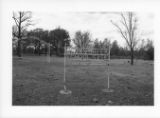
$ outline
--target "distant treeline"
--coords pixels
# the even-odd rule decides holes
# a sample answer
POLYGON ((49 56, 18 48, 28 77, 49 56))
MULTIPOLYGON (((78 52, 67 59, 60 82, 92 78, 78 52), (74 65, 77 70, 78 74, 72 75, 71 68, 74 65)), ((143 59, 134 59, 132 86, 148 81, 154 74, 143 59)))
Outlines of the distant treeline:
MULTIPOLYGON (((50 54, 50 56, 54 55, 59 56, 63 56, 64 54, 64 47, 66 44, 66 47, 71 46, 71 41, 73 41, 74 45, 78 47, 76 48, 80 48, 84 46, 87 47, 91 47, 94 49, 101 49, 110 45, 111 49, 110 52, 111 58, 122 59, 130 58, 130 50, 126 47, 121 47, 115 39, 112 43, 106 38, 103 40, 95 39, 91 39, 90 35, 92 35, 88 32, 85 32, 77 31, 73 39, 71 39, 68 31, 62 28, 58 27, 58 28, 48 31, 50 30, 44 30, 39 28, 32 30, 28 31, 24 30, 22 34, 23 34, 21 41, 21 53, 24 54, 35 55, 39 55, 39 56, 44 54, 45 55, 50 54)), ((154 50, 153 41, 149 39, 143 39, 139 44, 134 51, 134 58, 141 59, 149 60, 153 60, 154 58, 154 50)), ((13 54, 16 55, 17 53, 17 41, 18 39, 16 38, 17 34, 17 30, 16 27, 13 26, 13 54)))
MULTIPOLYGON (((153 43, 152 41, 148 39, 148 41, 147 39, 144 43, 144 40, 141 42, 142 44, 134 50, 134 58, 139 59, 150 60, 154 60, 154 50, 153 43)), ((128 58, 129 60, 130 56, 130 52, 127 47, 122 47, 118 45, 117 41, 115 41, 112 43, 111 54, 111 58, 128 58)))

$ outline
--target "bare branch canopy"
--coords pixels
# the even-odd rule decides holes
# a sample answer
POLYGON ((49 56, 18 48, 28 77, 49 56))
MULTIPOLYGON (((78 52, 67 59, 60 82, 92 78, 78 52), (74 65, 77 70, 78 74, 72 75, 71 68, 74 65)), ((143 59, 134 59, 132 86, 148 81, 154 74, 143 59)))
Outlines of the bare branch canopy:
POLYGON ((111 22, 118 30, 120 33, 122 37, 123 38, 124 38, 127 44, 130 49, 131 53, 131 63, 133 66, 133 59, 134 53, 134 49, 138 41, 136 34, 137 24, 137 19, 136 15, 132 12, 128 12, 126 13, 121 13, 120 15, 121 17, 120 24, 118 24, 112 21, 111 22))

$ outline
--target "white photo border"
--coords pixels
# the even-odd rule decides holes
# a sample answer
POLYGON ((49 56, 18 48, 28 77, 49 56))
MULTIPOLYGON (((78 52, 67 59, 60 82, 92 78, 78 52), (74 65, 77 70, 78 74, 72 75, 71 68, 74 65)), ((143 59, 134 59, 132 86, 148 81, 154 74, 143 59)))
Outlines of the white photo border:
POLYGON ((137 118, 141 117, 148 118, 160 117, 159 113, 160 109, 160 73, 159 75, 160 69, 160 53, 159 55, 160 43, 160 13, 157 11, 160 11, 160 2, 156 1, 148 0, 134 0, 136 1, 128 0, 0 0, 0 7, 0 118, 36 118, 34 117, 42 118, 58 118, 64 117, 70 118, 74 117, 81 118, 81 117, 88 118, 102 118, 107 117, 112 118, 110 117, 122 118, 120 117, 126 118, 130 117, 137 118), (98 12, 103 11, 128 11, 145 12, 149 12, 154 13, 154 27, 155 31, 154 36, 155 56, 154 73, 154 106, 95 106, 91 107, 83 106, 84 107, 78 106, 36 106, 12 106, 12 39, 12 12, 20 10, 27 11, 50 12, 58 12, 60 13, 66 11, 70 11, 74 12, 81 11, 94 11, 98 12))

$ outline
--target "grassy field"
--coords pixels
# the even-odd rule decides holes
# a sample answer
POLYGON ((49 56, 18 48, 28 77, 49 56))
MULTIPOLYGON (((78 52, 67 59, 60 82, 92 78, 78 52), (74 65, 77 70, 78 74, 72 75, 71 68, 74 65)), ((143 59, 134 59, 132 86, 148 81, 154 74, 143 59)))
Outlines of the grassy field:
POLYGON ((13 105, 113 105, 154 105, 154 64, 150 61, 136 60, 134 66, 128 65, 128 60, 122 59, 117 59, 111 60, 110 69, 110 87, 115 91, 110 93, 106 93, 102 92, 102 89, 107 88, 107 73, 105 64, 103 65, 96 65, 97 62, 92 62, 92 64, 88 66, 82 65, 71 65, 69 61, 67 61, 66 74, 67 81, 67 85, 68 89, 72 90, 72 95, 62 95, 58 92, 63 88, 63 71, 64 67, 63 58, 52 57, 50 63, 47 62, 47 58, 43 56, 24 56, 21 60, 13 56, 13 97, 12 101, 13 105))

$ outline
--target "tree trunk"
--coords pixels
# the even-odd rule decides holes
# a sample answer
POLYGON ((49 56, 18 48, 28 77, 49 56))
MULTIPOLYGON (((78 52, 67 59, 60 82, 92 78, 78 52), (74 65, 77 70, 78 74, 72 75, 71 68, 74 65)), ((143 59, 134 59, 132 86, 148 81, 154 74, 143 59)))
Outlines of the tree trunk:
POLYGON ((20 16, 20 22, 19 20, 20 24, 19 22, 18 33, 18 42, 17 53, 18 58, 19 57, 23 56, 21 54, 21 13, 20 16))
POLYGON ((62 50, 65 50, 64 49, 64 47, 62 47, 62 44, 60 40, 57 44, 57 56, 62 56, 63 55, 62 50), (62 48, 63 48, 63 49, 62 49, 62 48))
POLYGON ((131 65, 135 64, 134 63, 134 51, 132 47, 131 49, 131 65))
POLYGON ((21 54, 21 40, 19 38, 18 42, 17 51, 17 56, 19 57, 23 56, 21 54))
POLYGON ((41 45, 39 41, 38 48, 38 55, 40 56, 41 55, 41 51, 40 46, 41 48, 40 44, 41 45))

